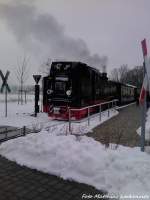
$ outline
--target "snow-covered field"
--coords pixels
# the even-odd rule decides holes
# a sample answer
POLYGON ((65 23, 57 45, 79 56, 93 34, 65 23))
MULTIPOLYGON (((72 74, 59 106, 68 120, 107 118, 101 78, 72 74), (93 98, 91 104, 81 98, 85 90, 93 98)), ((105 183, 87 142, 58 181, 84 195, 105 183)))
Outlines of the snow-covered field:
POLYGON ((0 126, 6 125, 9 126, 20 127, 22 128, 24 126, 30 126, 28 127, 36 126, 36 124, 45 123, 46 119, 48 121, 47 115, 45 115, 43 114, 41 118, 40 115, 36 118, 32 116, 31 116, 34 112, 34 103, 32 102, 28 102, 28 103, 23 105, 19 105, 15 102, 9 102, 8 105, 8 113, 6 118, 5 115, 5 107, 4 103, 0 103, 0 126))
POLYGON ((0 126, 11 126, 21 128, 24 126, 28 126, 29 128, 33 128, 39 126, 39 127, 41 126, 42 128, 43 124, 49 121, 48 117, 44 113, 36 118, 32 116, 34 112, 34 95, 27 95, 27 103, 26 105, 24 101, 23 104, 24 105, 18 104, 18 95, 16 94, 8 94, 7 113, 7 117, 5 117, 5 96, 4 94, 0 94, 0 126))
MULTIPOLYGON (((150 158, 149 154, 140 152, 140 148, 131 148, 120 146, 116 149, 116 145, 112 143, 111 148, 105 148, 105 146, 91 138, 83 135, 99 124, 99 116, 97 115, 90 120, 90 126, 87 125, 87 121, 82 121, 82 123, 72 123, 72 133, 76 135, 71 135, 68 130, 68 122, 61 122, 50 120, 45 113, 40 113, 37 118, 30 115, 33 111, 33 106, 34 102, 28 102, 28 104, 22 106, 12 102, 8 106, 9 113, 7 119, 3 115, 2 109, 4 105, 0 102, 0 125, 7 125, 21 127, 25 125, 29 127, 33 125, 38 126, 40 125, 42 129, 39 133, 27 135, 26 137, 22 137, 8 141, 0 145, 0 154, 5 157, 22 165, 45 172, 50 174, 54 174, 63 178, 64 179, 74 180, 78 182, 85 183, 93 186, 100 190, 104 190, 110 193, 114 193, 118 195, 149 195, 150 198, 150 158)), ((107 112, 102 115, 102 122, 108 119, 107 112)), ((112 110, 110 113, 110 118, 119 113, 112 110)))
MULTIPOLYGON (((18 102, 18 94, 14 94, 8 93, 7 98, 8 102, 18 102)), ((29 101, 33 101, 34 99, 34 95, 30 94, 28 94, 26 95, 26 99, 29 103, 29 101)), ((0 93, 0 100, 1 104, 3 102, 5 102, 5 93, 1 94, 3 93, 0 93)), ((25 96, 23 92, 23 101, 25 101, 25 96)))

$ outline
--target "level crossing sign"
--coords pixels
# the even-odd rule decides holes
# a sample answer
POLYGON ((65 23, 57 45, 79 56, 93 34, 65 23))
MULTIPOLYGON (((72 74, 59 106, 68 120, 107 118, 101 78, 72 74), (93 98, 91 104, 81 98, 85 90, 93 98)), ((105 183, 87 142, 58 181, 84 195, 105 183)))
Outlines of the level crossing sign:
POLYGON ((34 81, 35 79, 35 81, 37 85, 40 79, 41 79, 41 75, 33 75, 34 81))
POLYGON ((11 91, 7 82, 8 78, 8 77, 10 73, 11 72, 7 71, 5 77, 1 70, 0 69, 0 75, 2 79, 2 83, 3 81, 1 88, 0 87, 0 92, 3 93, 5 87, 5 117, 7 117, 7 93, 10 92, 11 92, 11 91))
POLYGON ((8 78, 8 77, 10 73, 11 72, 7 71, 5 77, 3 74, 1 70, 0 71, 0 75, 2 79, 3 82, 0 90, 2 94, 4 90, 5 87, 7 91, 7 92, 11 92, 11 91, 7 82, 8 78))

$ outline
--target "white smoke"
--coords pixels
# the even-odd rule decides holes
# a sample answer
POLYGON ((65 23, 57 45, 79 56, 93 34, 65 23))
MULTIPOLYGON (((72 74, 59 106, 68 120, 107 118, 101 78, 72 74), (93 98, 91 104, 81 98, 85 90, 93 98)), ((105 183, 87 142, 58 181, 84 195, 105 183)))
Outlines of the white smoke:
POLYGON ((61 59, 66 60, 81 61, 87 63, 92 66, 96 67, 99 69, 107 63, 107 57, 105 56, 100 57, 97 53, 92 55, 87 45, 84 40, 80 39, 75 39, 68 36, 67 35, 64 30, 64 27, 58 23, 58 22, 52 15, 48 14, 40 14, 34 6, 28 4, 23 1, 14 1, 8 4, 0 3, 0 15, 1 19, 5 20, 8 27, 14 34, 19 44, 21 44, 23 48, 25 48, 40 55, 44 52, 51 58, 61 59))

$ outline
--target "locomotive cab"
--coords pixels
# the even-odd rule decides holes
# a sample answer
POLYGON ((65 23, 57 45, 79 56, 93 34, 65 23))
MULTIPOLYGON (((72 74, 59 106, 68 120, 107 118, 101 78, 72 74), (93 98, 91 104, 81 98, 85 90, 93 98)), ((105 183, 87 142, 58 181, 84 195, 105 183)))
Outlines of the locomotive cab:
MULTIPOLYGON (((47 112, 48 112, 49 116, 59 119, 63 118, 64 119, 68 119, 68 108, 71 107, 75 106, 79 106, 79 101, 77 93, 78 88, 78 84, 77 80, 75 80, 77 76, 76 75, 76 67, 73 67, 77 64, 76 63, 68 62, 53 62, 51 67, 50 74, 51 80, 51 84, 49 81, 49 86, 47 85, 48 86, 45 92, 47 96, 49 96, 49 100, 47 112), (74 83, 76 82, 77 84, 74 83)), ((48 78, 49 77, 45 78, 48 79, 48 78)))

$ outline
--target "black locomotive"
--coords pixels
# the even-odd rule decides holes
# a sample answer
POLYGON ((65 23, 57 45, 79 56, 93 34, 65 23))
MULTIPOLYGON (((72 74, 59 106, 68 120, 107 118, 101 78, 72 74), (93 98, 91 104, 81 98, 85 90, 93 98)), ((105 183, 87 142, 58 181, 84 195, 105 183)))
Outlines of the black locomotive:
MULTIPOLYGON (((78 108, 78 109, 86 107, 86 106, 98 104, 103 102, 110 101, 114 99, 118 99, 118 104, 126 104, 135 101, 137 98, 137 88, 133 86, 120 83, 108 80, 106 73, 101 73, 96 69, 89 66, 84 63, 78 62, 53 62, 51 66, 50 72, 49 76, 43 78, 43 111, 48 113, 52 117, 59 119, 68 119, 68 107, 73 108, 78 108)), ((82 109, 84 110, 80 110, 72 112, 72 116, 76 119, 80 119, 87 116, 87 109, 82 109)), ((92 113, 96 110, 91 110, 92 113)))

